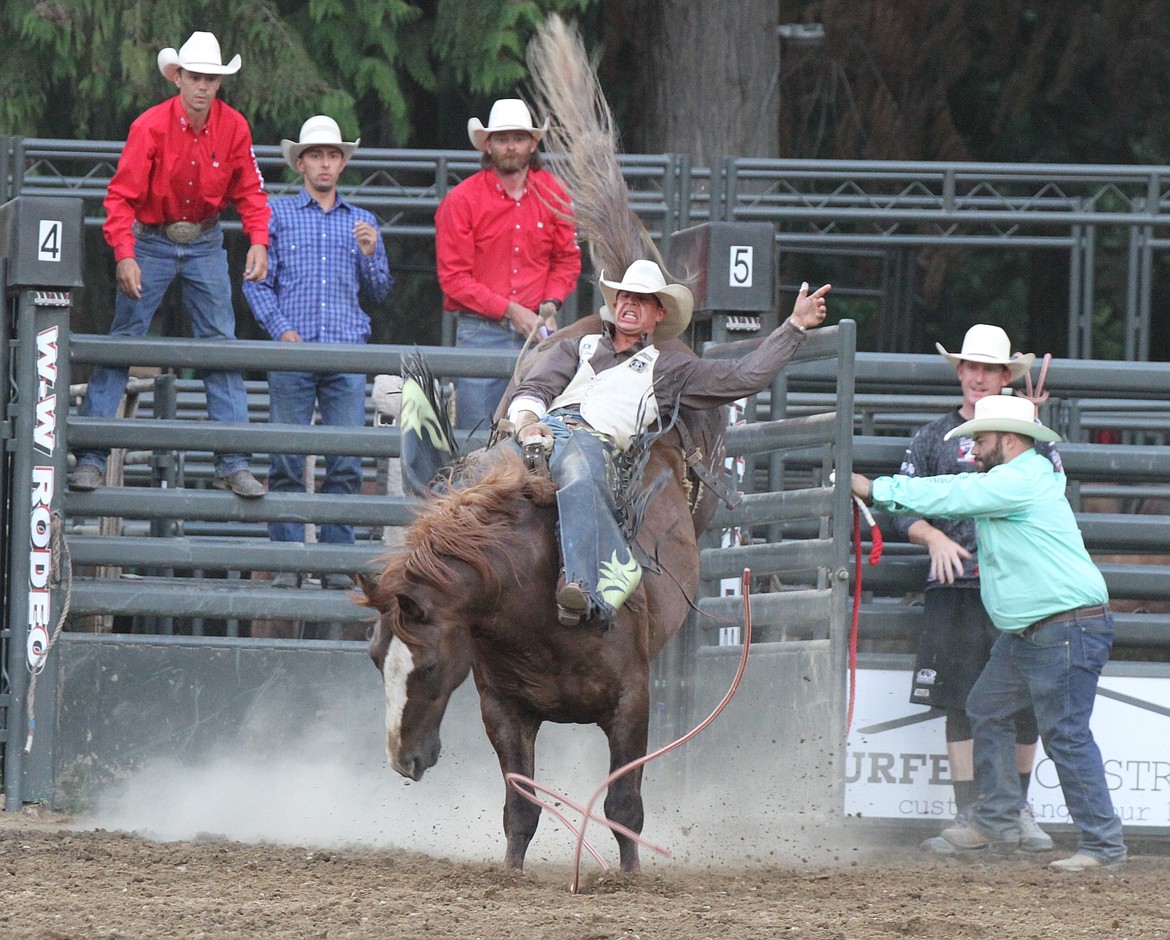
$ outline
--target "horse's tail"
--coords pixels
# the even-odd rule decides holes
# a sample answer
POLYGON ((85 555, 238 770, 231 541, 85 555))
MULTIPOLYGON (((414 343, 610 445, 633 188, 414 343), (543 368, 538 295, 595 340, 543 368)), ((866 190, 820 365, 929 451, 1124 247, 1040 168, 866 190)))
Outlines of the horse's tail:
POLYGON ((459 456, 454 434, 446 409, 442 405, 438 384, 421 354, 417 351, 403 358, 402 369, 403 378, 401 424, 401 446, 400 461, 404 487, 413 496, 423 496, 446 488, 441 481, 444 471, 451 467, 459 456))

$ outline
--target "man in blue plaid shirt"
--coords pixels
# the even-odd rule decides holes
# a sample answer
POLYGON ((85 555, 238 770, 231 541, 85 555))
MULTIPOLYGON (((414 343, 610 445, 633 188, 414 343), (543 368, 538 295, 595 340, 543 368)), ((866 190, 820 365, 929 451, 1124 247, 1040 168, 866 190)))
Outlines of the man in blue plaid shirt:
MULTIPOLYGON (((372 214, 345 201, 336 189, 338 178, 360 141, 344 142, 336 121, 320 114, 303 123, 299 141, 281 140, 282 152, 289 164, 303 176, 303 189, 295 196, 272 200, 268 274, 263 281, 245 283, 244 292, 256 319, 274 340, 285 342, 366 343, 371 331, 370 319, 359 303, 359 297, 378 305, 387 298, 393 282, 377 221, 372 214)), ((310 425, 316 404, 324 424, 334 426, 363 426, 365 418, 365 375, 357 373, 269 372, 270 422, 310 425)), ((360 457, 328 456, 322 493, 357 494, 362 482, 360 457)), ((268 482, 271 492, 304 492, 304 456, 297 454, 271 454, 268 482)), ((351 525, 326 524, 320 527, 319 542, 352 544, 355 535, 351 525)), ((269 537, 274 541, 304 541, 303 523, 269 523, 269 537)), ((354 584, 347 575, 336 573, 327 575, 324 586, 349 590, 354 584)), ((303 576, 285 571, 273 579, 276 587, 298 587, 303 576)))

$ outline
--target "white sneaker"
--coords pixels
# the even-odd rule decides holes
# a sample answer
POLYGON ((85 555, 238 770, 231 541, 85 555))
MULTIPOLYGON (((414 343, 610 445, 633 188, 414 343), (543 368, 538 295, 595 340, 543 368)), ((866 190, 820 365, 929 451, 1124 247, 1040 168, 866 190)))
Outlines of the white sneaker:
POLYGON ((1025 804, 1020 811, 1020 835, 1019 848, 1026 852, 1042 852, 1051 851, 1054 847, 1053 840, 1039 825, 1036 821, 1032 810, 1029 804, 1025 804))
POLYGON ((1056 860, 1050 863, 1048 867, 1054 870, 1069 873, 1082 873, 1088 871, 1098 871, 1115 872, 1121 869, 1124 863, 1124 858, 1113 860, 1102 860, 1092 856, 1078 852, 1069 858, 1056 860))
POLYGON ((955 847, 940 835, 924 840, 920 845, 920 849, 938 855, 954 855, 958 854, 960 850, 955 847))
MULTIPOLYGON (((920 843, 920 849, 934 854, 947 855, 957 854, 960 850, 940 835, 927 839, 920 843)), ((961 810, 948 825, 951 826, 967 824, 967 814, 961 810)))
POLYGON ((998 840, 990 836, 971 823, 963 825, 956 825, 943 830, 941 837, 960 850, 977 850, 987 848, 991 848, 998 852, 1007 853, 1016 850, 1018 843, 1014 840, 998 840))

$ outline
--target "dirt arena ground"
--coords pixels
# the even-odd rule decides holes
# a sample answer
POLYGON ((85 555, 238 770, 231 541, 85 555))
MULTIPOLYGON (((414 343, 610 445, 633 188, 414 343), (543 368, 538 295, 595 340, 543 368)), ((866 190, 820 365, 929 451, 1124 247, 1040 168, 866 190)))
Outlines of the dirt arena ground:
POLYGON ((800 938, 806 940, 856 940, 860 938, 1116 938, 1170 938, 1166 885, 1170 883, 1170 860, 1163 850, 1136 854, 1119 875, 1061 876, 1042 867, 1051 856, 961 861, 925 857, 911 844, 859 847, 853 859, 830 868, 820 864, 699 871, 661 861, 635 880, 599 872, 590 864, 580 894, 569 894, 570 871, 535 863, 525 874, 506 873, 497 864, 454 862, 399 851, 321 850, 206 840, 160 843, 123 833, 71 829, 69 817, 0 812, 0 937, 51 940, 97 937, 172 938, 541 938, 604 940, 611 938, 800 938))

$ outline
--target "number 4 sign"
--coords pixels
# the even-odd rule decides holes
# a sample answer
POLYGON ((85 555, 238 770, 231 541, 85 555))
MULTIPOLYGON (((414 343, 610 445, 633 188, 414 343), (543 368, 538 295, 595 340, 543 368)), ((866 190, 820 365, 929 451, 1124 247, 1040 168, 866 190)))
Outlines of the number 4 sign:
POLYGON ((754 251, 753 246, 734 245, 730 247, 729 272, 729 287, 751 287, 753 276, 753 259, 754 251))
POLYGON ((39 223, 38 256, 37 261, 60 262, 62 253, 61 242, 63 223, 58 220, 47 220, 41 219, 39 223))

